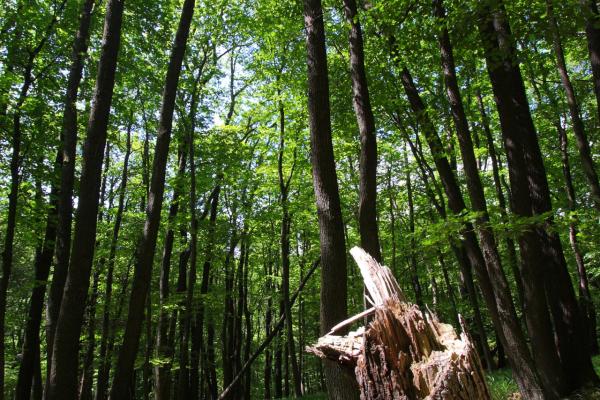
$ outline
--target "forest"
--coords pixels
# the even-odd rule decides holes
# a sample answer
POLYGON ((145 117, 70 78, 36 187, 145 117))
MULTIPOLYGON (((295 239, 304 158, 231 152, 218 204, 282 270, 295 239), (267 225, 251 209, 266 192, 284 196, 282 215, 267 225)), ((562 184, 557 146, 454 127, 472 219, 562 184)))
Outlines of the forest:
MULTIPOLYGON (((600 303, 600 17, 595 0, 0 0, 0 400, 236 399, 523 399, 600 398, 600 355, 596 309, 600 303), (432 379, 453 372, 462 391, 468 375, 484 395, 436 394, 417 380, 420 355, 451 348, 441 338, 426 349, 418 335, 442 337, 447 331, 466 345, 467 356, 450 358, 432 379), (382 336, 381 321, 389 304, 368 282, 355 245, 367 252, 362 258, 381 270, 404 322, 413 318, 418 346, 395 337, 379 350, 366 344, 382 336), (315 350, 326 339, 355 338, 363 345, 356 363, 315 350)), ((391 324, 405 336, 412 330, 391 324)))

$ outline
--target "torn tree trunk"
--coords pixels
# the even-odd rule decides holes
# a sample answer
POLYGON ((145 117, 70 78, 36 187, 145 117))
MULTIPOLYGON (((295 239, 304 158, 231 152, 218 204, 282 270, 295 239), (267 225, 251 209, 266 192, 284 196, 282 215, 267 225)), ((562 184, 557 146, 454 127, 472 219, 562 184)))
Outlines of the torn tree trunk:
POLYGON ((320 338, 315 345, 307 347, 307 351, 320 357, 336 361, 354 369, 363 400, 380 399, 490 399, 481 362, 469 337, 464 333, 458 336, 451 325, 442 323, 430 312, 422 313, 416 305, 406 302, 397 282, 388 268, 380 265, 362 249, 355 247, 351 252, 361 271, 373 308, 362 313, 374 313, 374 318, 367 328, 362 327, 346 336, 333 335, 336 331, 360 319, 355 316, 337 325, 326 335, 320 338))

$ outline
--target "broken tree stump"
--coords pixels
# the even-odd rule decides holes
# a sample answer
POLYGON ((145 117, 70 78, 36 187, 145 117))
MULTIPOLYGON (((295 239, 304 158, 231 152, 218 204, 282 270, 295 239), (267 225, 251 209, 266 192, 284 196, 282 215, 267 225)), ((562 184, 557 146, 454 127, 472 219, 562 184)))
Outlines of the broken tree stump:
POLYGON ((374 307, 337 324, 328 334, 320 338, 315 345, 307 347, 307 351, 320 357, 336 361, 353 368, 363 400, 461 399, 491 399, 480 360, 470 339, 464 332, 459 337, 451 325, 442 323, 431 312, 423 313, 416 305, 407 303, 390 269, 380 265, 362 249, 355 247, 350 251, 359 267, 369 295, 367 299, 374 307), (344 336, 338 336, 333 333, 372 313, 373 318, 366 328, 362 327, 344 336))

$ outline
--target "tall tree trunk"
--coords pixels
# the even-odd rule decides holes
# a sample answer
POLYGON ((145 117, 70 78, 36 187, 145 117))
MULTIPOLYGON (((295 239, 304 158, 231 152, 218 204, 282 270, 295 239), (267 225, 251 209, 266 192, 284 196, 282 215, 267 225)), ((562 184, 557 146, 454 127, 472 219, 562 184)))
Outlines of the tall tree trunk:
MULTIPOLYGON (((87 53, 92 13, 95 0, 85 0, 80 11, 79 26, 72 46, 71 59, 66 91, 61 133, 60 166, 60 185, 58 203, 57 232, 55 254, 56 259, 49 292, 46 311, 47 325, 46 333, 47 365, 46 381, 49 382, 51 374, 53 344, 63 293, 68 271, 71 243, 74 180, 77 137, 78 129, 76 104, 84 63, 87 53)), ((49 387, 47 383, 45 391, 49 387)))
MULTIPOLYGON (((311 160, 313 167, 313 179, 320 231, 322 269, 321 278, 321 294, 320 325, 321 333, 325 333, 334 325, 347 317, 347 283, 346 252, 344 240, 344 231, 333 150, 330 116, 328 70, 325 44, 324 15, 320 0, 304 0, 304 16, 307 33, 308 98, 309 121, 311 136, 311 160)), ((324 361, 324 369, 329 395, 332 399, 351 399, 358 398, 358 391, 354 378, 340 366, 328 361, 324 361)))
POLYGON ((549 20, 550 30, 558 70, 562 85, 565 91, 574 134, 576 139, 576 143, 582 163, 583 171, 590 187, 591 196, 596 209, 600 212, 600 185, 597 172, 592 157, 589 142, 585 130, 583 121, 581 117, 580 108, 567 68, 558 24, 554 11, 553 0, 546 0, 547 10, 546 14, 549 20))
MULTIPOLYGON (((171 386, 171 369, 173 353, 173 349, 170 343, 168 332, 169 326, 169 314, 164 308, 169 299, 170 293, 169 282, 170 278, 171 260, 174 242, 175 228, 175 222, 179 209, 180 198, 183 188, 181 183, 186 169, 187 157, 186 145, 182 144, 179 149, 178 162, 177 183, 173 190, 173 196, 169 209, 167 230, 164 241, 164 245, 160 271, 159 288, 160 301, 158 322, 156 335, 157 339, 156 345, 157 355, 162 361, 155 366, 155 394, 156 400, 167 400, 170 398, 171 386)), ((187 144, 187 139, 183 141, 187 144)))
POLYGON ((346 19, 350 26, 349 40, 350 48, 350 62, 353 96, 353 105, 360 133, 361 150, 360 155, 359 206, 358 213, 361 247, 381 263, 382 259, 378 234, 376 201, 377 191, 377 151, 375 123, 369 96, 368 83, 365 68, 364 48, 361 25, 358 18, 356 0, 344 0, 344 10, 346 19))
MULTIPOLYGON (((501 214, 503 221, 508 222, 507 204, 502 186, 500 174, 500 163, 497 156, 495 144, 489 124, 489 119, 486 112, 481 92, 478 90, 476 95, 484 132, 491 161, 494 186, 501 214)), ((510 236, 506 236, 505 242, 507 250, 508 262, 515 279, 519 304, 522 311, 524 308, 524 291, 522 277, 519 269, 516 248, 514 241, 510 236)))
MULTIPOLYGON (((271 351, 268 347, 265 351, 265 360, 263 376, 263 383, 264 387, 263 398, 266 400, 271 400, 271 388, 272 366, 272 355, 271 351)), ((272 328, 271 329, 272 315, 272 295, 268 295, 265 314, 265 335, 270 335, 272 328)), ((266 284, 266 293, 272 294, 273 292, 272 288, 273 284, 271 278, 273 273, 272 262, 269 251, 269 257, 266 263, 266 275, 267 279, 266 284)))
MULTIPOLYGON (((494 271, 490 276, 503 276, 502 284, 506 286, 500 288, 510 296, 510 289, 503 272, 500 256, 493 232, 489 226, 489 217, 482 183, 479 174, 468 122, 461 97, 457 79, 453 51, 447 27, 443 26, 438 34, 444 79, 446 90, 459 143, 469 193, 473 210, 480 213, 476 220, 476 225, 486 263, 490 271, 494 271)), ((446 22, 446 18, 443 0, 434 0, 434 14, 439 19, 446 22)), ((532 293, 533 299, 529 304, 534 304, 539 301, 543 316, 546 306, 544 296, 536 297, 536 293, 532 293)), ((537 351, 547 353, 542 346, 553 344, 544 342, 538 343, 535 338, 533 341, 534 353, 542 357, 537 351), (536 344, 541 344, 536 349, 536 344)), ((493 367, 491 356, 488 351, 484 356, 489 370, 493 367)), ((557 360, 550 357, 550 361, 556 363, 551 365, 557 364, 557 360)), ((539 318, 534 312, 534 318, 539 318)), ((550 325, 549 318, 546 322, 550 325)))
MULTIPOLYGON (((206 327, 206 341, 202 340, 201 347, 203 350, 201 356, 202 373, 206 382, 208 393, 210 399, 215 399, 217 395, 217 389, 214 354, 214 326, 210 314, 207 319, 205 315, 206 306, 203 300, 200 302, 197 317, 198 331, 200 335, 204 335, 204 329, 205 319, 207 320, 206 327)), ((223 175, 219 174, 217 177, 217 181, 210 198, 210 208, 207 235, 208 239, 205 249, 205 258, 203 266, 201 285, 200 290, 201 298, 204 299, 209 292, 211 280, 211 268, 214 256, 214 245, 219 199, 223 175)))
POLYGON ((88 340, 86 353, 83 360, 82 375, 79 390, 79 400, 92 400, 93 372, 94 372, 93 363, 96 343, 95 339, 96 313, 96 303, 98 296, 98 291, 99 269, 94 273, 92 287, 92 293, 88 307, 88 321, 87 334, 88 340))
MULTIPOLYGON (((460 288, 461 294, 467 295, 472 307, 473 311, 475 330, 477 331, 479 348, 484 352, 484 348, 489 347, 485 330, 479 301, 474 282, 472 270, 472 262, 467 253, 466 249, 469 245, 469 238, 463 236, 458 242, 453 238, 448 236, 449 243, 452 250, 459 265, 460 279, 460 288)), ((409 136, 405 136, 406 139, 416 160, 421 172, 421 177, 424 181, 426 192, 430 200, 434 205, 438 213, 443 220, 447 219, 447 215, 444 200, 441 193, 437 194, 441 190, 437 188, 438 184, 431 168, 427 163, 419 147, 411 140, 409 136), (435 188, 435 192, 430 188, 428 175, 431 179, 431 183, 435 188)))
MULTIPOLYGON (((512 36, 502 1, 498 0, 492 5, 482 6, 480 18, 480 34, 483 40, 488 72, 491 79, 499 114, 511 175, 511 183, 513 206, 524 209, 514 210, 518 215, 540 215, 551 212, 552 208, 547 178, 534 124, 531 115, 519 64, 515 61, 516 51, 512 40, 512 36), (498 61, 498 53, 502 57, 498 61)), ((536 251, 530 256, 521 255, 525 262, 542 262, 544 266, 544 279, 546 294, 553 319, 555 329, 557 349, 566 379, 565 394, 590 382, 595 382, 599 379, 593 370, 580 314, 558 234, 554 230, 552 218, 547 216, 545 222, 526 234, 536 236, 530 241, 539 240, 543 257, 539 259, 536 251)), ((532 336, 540 333, 530 332, 532 336)))
POLYGON ((392 191, 392 185, 391 180, 392 174, 391 167, 389 167, 387 173, 387 189, 388 193, 390 225, 391 241, 391 268, 395 275, 398 273, 397 268, 397 255, 396 232, 396 220, 395 209, 396 207, 394 197, 392 191))
POLYGON ((587 40, 588 50, 591 66, 593 79, 594 91, 597 102, 599 120, 600 122, 600 26, 599 28, 600 16, 596 0, 580 0, 582 11, 585 17, 586 24, 585 28, 587 40))
POLYGON ((112 385, 110 395, 111 400, 128 399, 132 395, 128 389, 132 374, 140 338, 145 305, 150 283, 163 199, 165 176, 177 89, 194 9, 194 0, 186 0, 183 5, 179 23, 172 49, 162 99, 158 132, 155 149, 148 205, 146 211, 146 219, 141 239, 136 252, 135 271, 123 344, 120 350, 116 368, 115 378, 112 385))
MULTIPOLYGON (((17 213, 20 179, 22 135, 21 121, 23 114, 23 106, 34 81, 33 70, 35 61, 51 34, 57 19, 57 14, 55 14, 41 39, 33 49, 25 48, 27 55, 23 72, 23 81, 20 87, 12 116, 12 130, 10 140, 10 144, 12 148, 9 165, 10 175, 10 181, 8 199, 8 209, 6 219, 6 228, 4 236, 3 250, 1 256, 2 267, 0 281, 0 400, 4 400, 5 378, 5 325, 8 285, 12 271, 14 243, 17 221, 17 213)), ((6 113, 7 104, 3 106, 2 114, 6 113)), ((65 1, 63 1, 58 9, 63 9, 65 1)))
MULTIPOLYGON (((46 219, 46 226, 41 250, 36 252, 34 264, 34 271, 35 281, 29 302, 29 308, 23 342, 21 361, 15 394, 15 399, 29 399, 35 372, 39 365, 40 339, 40 328, 47 280, 49 275, 55 243, 56 233, 57 203, 57 181, 52 179, 49 200, 49 207, 46 219)), ((60 166, 60 154, 58 154, 55 163, 55 170, 60 166)))
MULTIPOLYGON (((506 348, 510 349, 511 365, 515 366, 516 379, 522 392, 534 399, 543 398, 543 392, 536 371, 517 318, 506 278, 502 270, 498 265, 493 263, 487 264, 477 241, 473 228, 469 223, 465 223, 461 234, 465 239, 465 251, 470 263, 475 271, 492 320, 506 348)), ((424 132, 434 158, 435 163, 448 198, 448 204, 453 213, 458 215, 464 211, 466 207, 455 176, 446 157, 443 157, 443 146, 427 113, 426 107, 422 101, 408 70, 404 68, 401 74, 402 83, 412 108, 416 115, 424 132)))
POLYGON ((569 210, 573 213, 569 225, 569 239, 575 258, 579 280, 579 302, 589 340, 589 347, 593 355, 598 353, 598 341, 596 329, 596 311, 594 306, 589 288, 588 277, 584 261, 584 256, 579 246, 577 235, 578 231, 577 226, 577 217, 575 213, 577 209, 574 186, 572 180, 568 152, 567 134, 563 127, 558 122, 557 127, 560 142, 562 165, 569 210))
POLYGON ((419 279, 418 268, 416 256, 415 226, 413 193, 412 182, 408 165, 407 151, 404 152, 406 171, 406 189, 408 204, 409 218, 408 225, 409 223, 410 246, 408 258, 411 272, 411 280, 417 305, 424 310, 424 303, 421 285, 419 279))
POLYGON ((117 246, 125 204, 125 199, 129 173, 129 160, 131 152, 131 132, 133 124, 133 114, 131 114, 126 134, 126 150, 123 163, 117 210, 114 222, 112 236, 109 248, 109 254, 107 262, 107 269, 105 279, 105 283, 104 304, 102 322, 102 332, 98 357, 99 361, 97 381, 96 399, 101 400, 105 399, 108 386, 108 380, 110 365, 111 354, 108 353, 108 339, 110 335, 112 298, 115 262, 117 246))
MULTIPOLYGON (((250 286, 249 279, 249 259, 250 249, 248 248, 246 255, 245 266, 242 285, 243 289, 243 309, 245 324, 245 335, 244 355, 243 360, 244 364, 249 363, 252 349, 253 336, 252 323, 252 316, 248 306, 249 300, 249 290, 250 286)), ((243 381, 242 386, 244 388, 243 395, 243 400, 250 400, 252 391, 251 388, 252 371, 248 369, 243 381)))
POLYGON ((118 52, 120 45, 121 24, 124 4, 123 0, 110 0, 107 5, 103 43, 100 58, 94 100, 88 123, 87 137, 83 152, 83 167, 81 175, 79 200, 76 218, 72 254, 56 327, 52 354, 50 379, 47 390, 49 399, 74 399, 77 395, 78 343, 81 331, 94 252, 97 222, 100 176, 114 86, 118 52))
POLYGON ((282 274, 282 291, 284 312, 286 317, 286 341, 291 364, 292 372, 294 393, 295 397, 301 397, 302 395, 300 372, 296 355, 293 333, 293 322, 289 299, 290 293, 290 237, 291 217, 289 211, 289 192, 291 180, 293 177, 296 161, 294 152, 294 160, 289 175, 285 178, 284 173, 283 161, 285 150, 285 115, 283 105, 281 103, 279 108, 280 124, 280 136, 278 156, 278 171, 280 195, 280 202, 282 209, 281 232, 280 239, 282 274))

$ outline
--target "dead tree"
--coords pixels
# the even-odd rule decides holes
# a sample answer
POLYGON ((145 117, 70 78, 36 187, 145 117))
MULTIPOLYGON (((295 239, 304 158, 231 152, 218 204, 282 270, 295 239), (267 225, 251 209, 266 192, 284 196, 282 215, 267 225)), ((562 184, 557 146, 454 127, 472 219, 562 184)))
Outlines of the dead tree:
POLYGON ((362 249, 355 247, 350 251, 359 267, 369 294, 367 299, 373 307, 338 324, 326 335, 321 337, 315 345, 307 347, 307 351, 342 364, 353 369, 360 389, 362 400, 381 399, 491 399, 481 363, 469 336, 464 333, 457 335, 451 325, 442 323, 430 311, 422 312, 417 306, 406 301, 390 269, 379 264, 362 249), (375 314, 367 328, 361 327, 345 336, 335 336, 335 332, 361 319, 368 314, 375 314))

